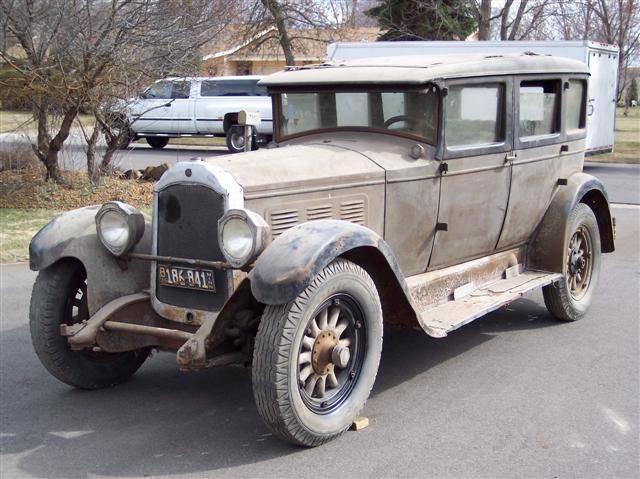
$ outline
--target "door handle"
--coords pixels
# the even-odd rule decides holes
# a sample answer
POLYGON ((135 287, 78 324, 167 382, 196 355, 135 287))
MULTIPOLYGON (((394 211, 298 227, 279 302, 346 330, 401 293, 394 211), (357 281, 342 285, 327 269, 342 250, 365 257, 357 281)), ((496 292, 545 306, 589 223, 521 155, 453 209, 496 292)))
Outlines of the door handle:
POLYGON ((515 153, 510 153, 505 156, 505 163, 508 163, 517 160, 517 154, 515 153))

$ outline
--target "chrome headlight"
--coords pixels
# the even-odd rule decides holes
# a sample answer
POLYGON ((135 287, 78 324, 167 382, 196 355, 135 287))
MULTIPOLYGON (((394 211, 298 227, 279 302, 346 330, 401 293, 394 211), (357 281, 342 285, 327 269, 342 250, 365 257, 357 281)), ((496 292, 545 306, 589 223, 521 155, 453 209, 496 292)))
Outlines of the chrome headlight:
POLYGON ((105 248, 113 255, 119 257, 124 255, 130 251, 138 242, 144 234, 145 226, 144 216, 140 212, 130 205, 117 201, 113 201, 104 204, 97 213, 95 218, 98 237, 105 248))
POLYGON ((270 228, 263 218, 255 212, 243 209, 234 209, 228 211, 218 222, 218 237, 219 245, 228 263, 235 268, 241 268, 256 259, 266 246, 270 238, 270 228))

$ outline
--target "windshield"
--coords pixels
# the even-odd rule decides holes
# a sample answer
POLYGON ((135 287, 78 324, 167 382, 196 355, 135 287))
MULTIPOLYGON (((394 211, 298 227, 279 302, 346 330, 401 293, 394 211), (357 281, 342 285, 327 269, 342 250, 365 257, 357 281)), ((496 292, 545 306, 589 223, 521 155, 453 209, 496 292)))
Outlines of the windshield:
POLYGON ((436 144, 436 138, 438 111, 438 99, 435 87, 419 91, 386 91, 283 93, 279 95, 280 107, 280 136, 283 137, 328 129, 369 129, 412 136, 432 144, 436 144))

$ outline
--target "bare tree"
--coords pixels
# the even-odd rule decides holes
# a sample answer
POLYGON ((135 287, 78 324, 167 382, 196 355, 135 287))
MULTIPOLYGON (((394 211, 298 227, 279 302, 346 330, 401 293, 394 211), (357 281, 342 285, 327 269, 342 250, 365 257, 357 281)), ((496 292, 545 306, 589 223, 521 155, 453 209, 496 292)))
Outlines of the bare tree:
MULTIPOLYGON (((24 53, 22 57, 9 54, 6 40, 0 51, 0 58, 24 80, 16 93, 30 97, 34 118, 37 124, 37 138, 33 144, 34 152, 46 168, 47 179, 61 181, 58 163, 58 155, 81 108, 94 112, 99 110, 98 102, 125 97, 149 79, 170 73, 178 74, 197 71, 200 57, 197 49, 219 31, 228 3, 222 0, 212 2, 205 0, 169 0, 162 2, 151 0, 1 0, 3 39, 15 39, 24 53), (52 118, 57 115, 61 119, 52 130, 52 118)), ((15 84, 0 83, 3 88, 15 88, 15 84)))
POLYGON ((243 24, 245 39, 252 39, 255 49, 275 39, 283 53, 286 65, 294 65, 296 54, 303 53, 304 41, 314 41, 326 43, 341 39, 341 33, 344 28, 355 24, 358 6, 358 2, 354 0, 327 0, 323 1, 305 0, 248 0, 246 5, 249 12, 248 20, 243 24))

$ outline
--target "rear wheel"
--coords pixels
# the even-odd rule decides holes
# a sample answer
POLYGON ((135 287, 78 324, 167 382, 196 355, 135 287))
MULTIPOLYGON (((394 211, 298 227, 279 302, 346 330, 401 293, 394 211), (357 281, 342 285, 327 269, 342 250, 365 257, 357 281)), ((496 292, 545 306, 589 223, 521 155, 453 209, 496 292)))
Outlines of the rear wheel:
POLYGON ((586 204, 578 203, 572 211, 568 220, 568 243, 566 247, 564 266, 564 279, 543 288, 545 304, 550 313, 559 320, 574 321, 584 316, 590 306, 599 275, 601 264, 601 246, 598 225, 593 211, 586 204))
POLYGON ((256 337, 253 364, 253 381, 254 395, 259 413, 275 434, 292 443, 307 446, 316 446, 335 438, 349 428, 364 405, 374 383, 378 368, 382 345, 382 316, 380 300, 373 281, 362 268, 346 260, 338 259, 322 270, 296 299, 284 305, 266 307, 256 337))
POLYGON ((169 138, 163 137, 147 137, 146 140, 149 145, 154 149, 161 149, 165 147, 169 142, 169 138))
POLYGON ((73 325, 89 318, 87 295, 86 274, 81 264, 70 261, 63 261, 55 264, 39 273, 33 288, 30 311, 30 327, 33 346, 41 362, 50 373, 62 382, 81 389, 97 389, 112 386, 127 380, 138 370, 149 354, 149 349, 120 353, 109 353, 88 351, 73 351, 69 346, 67 339, 60 334, 60 324, 73 325))
MULTIPOLYGON (((244 146, 244 127, 237 125, 233 125, 227 130, 226 135, 226 141, 227 147, 230 153, 239 153, 245 151, 244 146)), ((252 133, 249 135, 251 143, 251 151, 256 149, 255 135, 252 133)))

